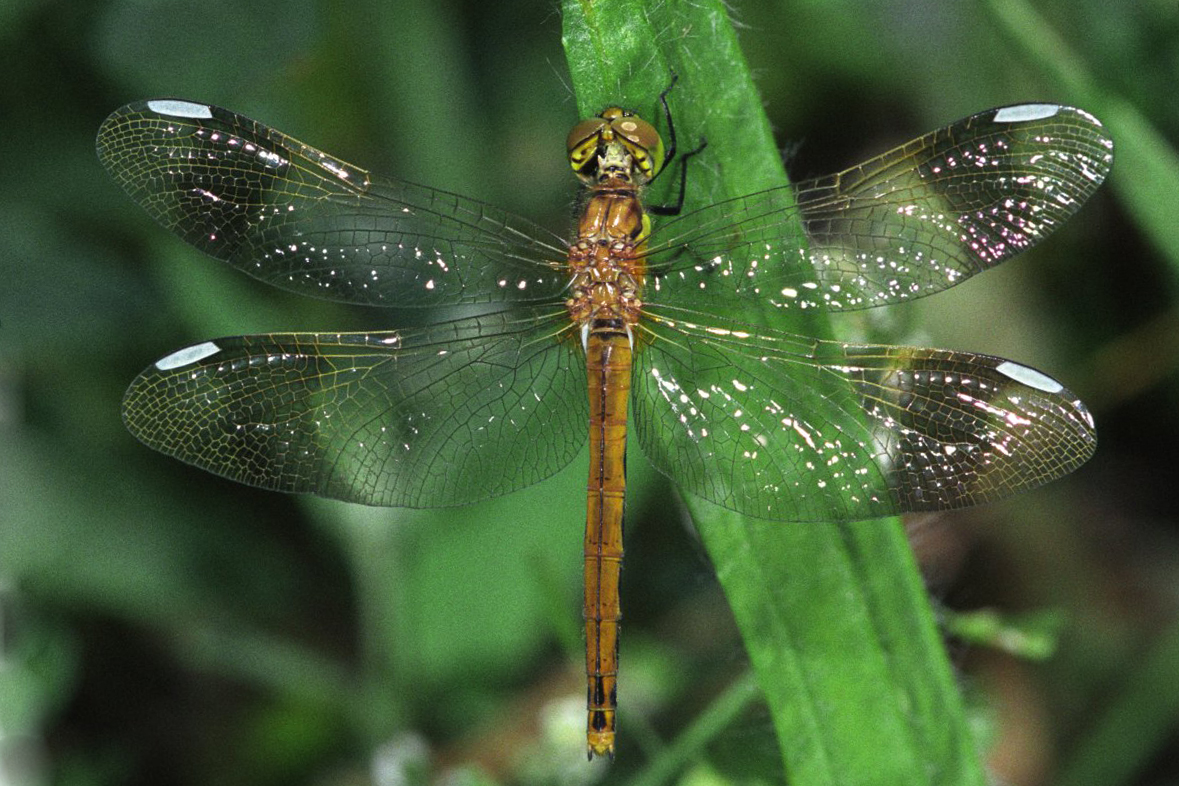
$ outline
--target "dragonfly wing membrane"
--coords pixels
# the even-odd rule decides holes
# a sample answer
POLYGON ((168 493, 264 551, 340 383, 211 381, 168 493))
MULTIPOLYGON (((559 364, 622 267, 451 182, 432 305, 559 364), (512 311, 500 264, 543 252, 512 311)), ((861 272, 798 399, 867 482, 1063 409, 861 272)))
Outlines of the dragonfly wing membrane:
POLYGON ((685 491, 745 515, 776 520, 807 521, 846 520, 884 516, 896 511, 885 470, 876 460, 854 390, 843 377, 826 373, 813 359, 816 341, 793 335, 753 336, 747 326, 721 322, 714 317, 649 306, 638 337, 632 386, 636 437, 649 459, 685 491))
POLYGON ((193 246, 265 282, 303 294, 362 305, 421 306, 536 300, 557 297, 567 281, 561 269, 566 247, 560 239, 528 221, 481 202, 409 182, 378 177, 243 116, 218 107, 170 99, 132 103, 113 113, 100 128, 97 144, 100 159, 115 180, 156 220, 193 246))
POLYGON ((585 369, 567 343, 557 343, 557 333, 565 328, 551 313, 489 314, 415 330, 375 333, 256 335, 210 341, 171 354, 144 371, 130 386, 123 403, 124 422, 139 439, 155 449, 225 477, 267 489, 309 493, 369 505, 440 507, 466 504, 510 492, 546 478, 568 464, 586 441, 585 369))
POLYGON ((1038 486, 1072 471, 1090 457, 1096 445, 1091 415, 1071 392, 1037 371, 998 358, 961 352, 820 341, 773 331, 750 333, 747 326, 720 323, 710 316, 706 327, 687 314, 651 307, 634 374, 636 431, 641 445, 657 467, 691 493, 749 516, 788 521, 856 520, 909 512, 953 509, 990 501, 1038 486))
POLYGON ((960 351, 873 345, 831 345, 844 357, 824 361, 832 372, 849 379, 856 389, 870 430, 877 463, 884 468, 899 512, 938 511, 986 503, 1043 485, 1075 470, 1091 457, 1097 446, 1093 418, 1077 396, 1043 373, 1001 358, 960 351))
MULTIPOLYGON (((1037 243, 1078 210, 1104 180, 1112 165, 1113 143, 1099 121, 1082 110, 1048 103, 999 108, 968 117, 837 174, 714 204, 662 225, 651 240, 650 269, 668 281, 685 280, 687 293, 706 289, 714 309, 750 301, 782 308, 858 309, 910 300, 947 289, 1037 243)), ((665 303, 699 308, 701 304, 663 299, 665 303)))

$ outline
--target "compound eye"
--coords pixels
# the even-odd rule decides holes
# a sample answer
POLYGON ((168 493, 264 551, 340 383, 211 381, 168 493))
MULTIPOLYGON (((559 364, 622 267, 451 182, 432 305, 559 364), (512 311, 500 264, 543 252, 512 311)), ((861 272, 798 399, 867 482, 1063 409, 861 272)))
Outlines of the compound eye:
POLYGON ((615 132, 638 148, 651 153, 661 146, 662 142, 658 133, 650 123, 634 115, 629 114, 614 119, 611 124, 615 132))
POLYGON ((574 151, 585 146, 590 143, 596 148, 602 132, 607 126, 608 122, 599 116, 578 122, 567 135, 567 150, 571 156, 574 151))
POLYGON ((662 166, 664 150, 662 139, 652 124, 630 113, 626 113, 612 120, 611 126, 615 134, 622 138, 634 157, 637 166, 647 180, 654 177, 662 166))
POLYGON ((600 117, 596 117, 578 122, 567 136, 567 153, 570 164, 574 171, 581 177, 587 172, 587 167, 592 167, 595 163, 595 157, 605 131, 608 133, 608 121, 600 117))

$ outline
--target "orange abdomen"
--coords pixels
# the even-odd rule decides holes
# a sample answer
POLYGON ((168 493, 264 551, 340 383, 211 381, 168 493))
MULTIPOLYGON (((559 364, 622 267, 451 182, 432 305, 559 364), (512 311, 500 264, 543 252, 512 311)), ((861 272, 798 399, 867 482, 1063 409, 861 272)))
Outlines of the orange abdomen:
POLYGON ((586 345, 590 412, 590 469, 587 490, 587 517, 585 539, 585 600, 587 693, 587 739, 590 755, 612 755, 614 746, 619 622, 621 618, 619 583, 623 553, 623 512, 624 508, 626 424, 631 372, 631 340, 623 328, 592 327, 586 345))

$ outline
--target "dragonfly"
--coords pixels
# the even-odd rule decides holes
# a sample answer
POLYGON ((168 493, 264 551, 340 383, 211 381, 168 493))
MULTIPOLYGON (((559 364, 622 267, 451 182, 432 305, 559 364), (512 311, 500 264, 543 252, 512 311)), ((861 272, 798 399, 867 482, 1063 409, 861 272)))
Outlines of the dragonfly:
POLYGON ((577 124, 566 139, 569 163, 584 187, 572 240, 484 202, 411 182, 376 175, 239 114, 204 103, 168 98, 129 103, 101 124, 98 156, 118 184, 158 222, 192 246, 271 286, 344 303, 405 308, 471 307, 466 315, 402 329, 331 333, 294 332, 215 338, 166 354, 134 379, 121 405, 127 428, 149 447, 206 470, 257 487, 374 505, 418 508, 468 505, 534 484, 568 466, 589 443, 585 567, 588 756, 614 755, 626 443, 633 436, 653 465, 686 492, 749 517, 791 522, 848 521, 972 506, 1031 489, 1075 470, 1096 450, 1094 420, 1078 397, 1049 375, 1011 360, 969 352, 821 339, 773 326, 791 312, 841 312, 905 302, 952 287, 1040 241, 1080 208, 1108 175, 1114 144, 1095 116, 1058 104, 1017 104, 974 114, 837 174, 712 203, 690 212, 646 207, 642 189, 674 162, 674 128, 664 92, 668 146, 652 124, 617 106, 577 124))

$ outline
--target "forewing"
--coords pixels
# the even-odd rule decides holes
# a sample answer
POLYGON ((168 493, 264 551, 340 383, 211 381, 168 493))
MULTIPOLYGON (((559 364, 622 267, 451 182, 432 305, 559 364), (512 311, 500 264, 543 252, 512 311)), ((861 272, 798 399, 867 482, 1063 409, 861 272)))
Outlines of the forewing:
POLYGON ((174 352, 141 373, 126 393, 122 410, 127 427, 148 446, 219 475, 266 489, 307 493, 371 505, 438 507, 466 504, 519 489, 551 475, 567 465, 585 442, 588 418, 585 370, 574 343, 560 338, 564 315, 524 311, 489 315, 409 331, 331 334, 275 334, 219 339, 174 352))
POLYGON ((743 300, 785 308, 857 309, 909 300, 949 288, 1039 242, 1076 211, 1102 183, 1112 164, 1113 143, 1098 120, 1082 110, 1051 104, 1027 104, 991 110, 958 121, 841 173, 711 205, 658 227, 649 244, 649 270, 655 274, 661 303, 713 310, 732 308, 743 300))
POLYGON ((766 331, 755 335, 735 324, 693 322, 691 315, 652 307, 641 327, 633 384, 636 434, 654 465, 691 493, 746 515, 786 521, 856 520, 909 512, 954 509, 990 501, 1039 486, 1074 470, 1093 454, 1096 439, 1091 416, 1076 396, 1042 373, 1000 358, 946 350, 843 344, 766 331))
POLYGON ((333 300, 368 305, 419 306, 533 300, 557 296, 568 280, 561 270, 565 256, 563 241, 532 223, 481 202, 407 182, 377 177, 247 118, 217 107, 170 98, 129 104, 112 114, 100 127, 97 142, 99 158, 115 180, 157 221, 195 247, 261 280, 289 290, 333 300))

